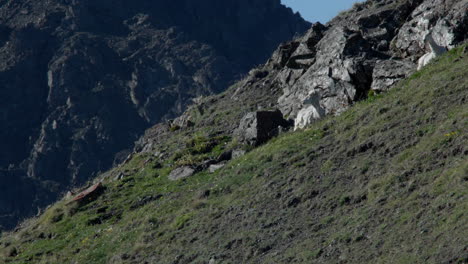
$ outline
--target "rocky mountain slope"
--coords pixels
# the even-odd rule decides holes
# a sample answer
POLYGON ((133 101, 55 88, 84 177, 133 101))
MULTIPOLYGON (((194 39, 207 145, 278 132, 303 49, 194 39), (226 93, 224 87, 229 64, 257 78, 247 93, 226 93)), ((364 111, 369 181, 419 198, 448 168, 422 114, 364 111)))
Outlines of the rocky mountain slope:
POLYGON ((265 60, 280 42, 291 39, 295 34, 307 30, 309 24, 280 4, 280 0, 191 1, 187 0, 165 1, 108 1, 102 0, 16 1, 0 1, 0 227, 12 227, 20 217, 37 212, 37 208, 46 205, 71 186, 83 183, 126 157, 134 142, 146 128, 158 122, 181 114, 192 98, 222 92, 242 74, 265 60))
MULTIPOLYGON (((380 93, 415 71, 422 56, 433 53, 425 41, 428 36, 432 37, 440 49, 448 50, 467 39, 468 26, 468 0, 447 0, 431 1, 415 0, 409 1, 383 0, 381 1, 369 1, 356 5, 354 9, 340 15, 326 25, 316 24, 309 30, 305 36, 280 47, 269 61, 264 66, 257 68, 255 72, 262 72, 264 76, 254 81, 256 85, 265 85, 282 89, 281 95, 275 104, 287 118, 294 119, 297 127, 303 127, 318 119, 330 114, 335 115, 342 112, 355 102, 366 98, 369 93, 380 93)), ((251 88, 251 83, 243 87, 251 88)), ((237 93, 243 93, 241 87, 237 93)))
POLYGON ((325 25, 316 24, 302 37, 280 46, 268 62, 250 71, 248 76, 221 94, 200 99, 173 122, 163 122, 147 130, 128 159, 101 175, 82 189, 74 190, 38 217, 26 221, 13 232, 1 234, 0 243, 0 261, 8 263, 340 263, 464 263, 468 261, 466 231, 468 157, 467 142, 468 51, 466 22, 468 1, 376 0, 357 5, 325 25), (434 53, 434 45, 447 51, 416 72, 421 57, 434 53))
MULTIPOLYGON (((395 87, 389 93, 368 98, 337 117, 329 117, 302 130, 283 134, 241 156, 240 151, 252 148, 241 144, 223 130, 226 120, 236 117, 220 110, 236 113, 235 104, 226 106, 208 100, 200 120, 190 128, 170 129, 155 128, 146 136, 162 140, 136 155, 132 159, 101 176, 101 190, 87 200, 73 203, 69 196, 53 206, 38 218, 29 220, 14 232, 3 235, 0 241, 0 261, 7 263, 293 263, 465 263, 468 259, 466 248, 468 244, 466 228, 468 155, 467 143, 468 47, 464 45, 451 51, 395 87), (197 166, 207 160, 215 162, 207 169, 200 168, 196 174, 174 181, 169 178, 179 166, 197 166), (226 164, 217 170, 212 165, 226 164)), ((232 89, 217 98, 220 102, 236 89, 232 89)))

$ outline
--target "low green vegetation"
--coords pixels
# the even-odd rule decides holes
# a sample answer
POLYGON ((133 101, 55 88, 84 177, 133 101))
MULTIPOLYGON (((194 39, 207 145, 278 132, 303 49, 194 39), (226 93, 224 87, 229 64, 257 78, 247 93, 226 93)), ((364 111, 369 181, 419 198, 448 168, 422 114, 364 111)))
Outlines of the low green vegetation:
MULTIPOLYGON (((327 118, 302 131, 285 133, 267 143, 227 163, 225 167, 213 173, 204 170, 184 180, 170 181, 166 176, 177 166, 195 164, 207 159, 215 158, 225 151, 239 147, 230 134, 213 134, 223 123, 213 122, 211 129, 204 124, 204 129, 190 135, 181 129, 170 131, 172 140, 165 143, 173 154, 167 159, 155 157, 152 153, 140 153, 127 163, 102 176, 105 192, 97 200, 80 207, 65 198, 51 207, 40 217, 28 220, 16 231, 2 234, 0 241, 0 263, 208 263, 210 259, 216 259, 216 263, 468 263, 468 229, 468 175, 468 106, 468 55, 464 48, 458 48, 443 56, 390 91, 359 103, 341 116, 327 118)), ((197 122, 202 122, 204 114, 200 114, 197 122)))

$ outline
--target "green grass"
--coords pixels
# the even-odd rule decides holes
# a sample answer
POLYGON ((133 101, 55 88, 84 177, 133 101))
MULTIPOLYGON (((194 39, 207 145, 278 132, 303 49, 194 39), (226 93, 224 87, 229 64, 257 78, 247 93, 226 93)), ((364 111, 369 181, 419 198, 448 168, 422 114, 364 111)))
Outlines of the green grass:
MULTIPOLYGON (((441 57, 388 92, 359 103, 340 116, 327 118, 302 131, 286 133, 234 160, 214 173, 203 171, 182 181, 169 181, 167 176, 176 165, 193 164, 217 156, 226 150, 242 147, 228 134, 217 134, 224 122, 221 117, 211 127, 203 125, 203 129, 169 131, 171 138, 159 146, 172 154, 167 159, 154 157, 149 153, 135 155, 130 162, 108 173, 104 181, 106 192, 95 201, 79 208, 62 200, 51 207, 40 217, 27 220, 19 231, 2 234, 0 241, 0 262, 5 263, 197 263, 206 263, 213 257, 223 263, 466 263, 468 195, 468 161, 466 157, 468 108, 465 99, 468 95, 468 60, 461 47, 441 57), (120 182, 111 179, 120 172, 126 175, 120 182), (9 256, 13 247, 17 250, 18 256, 9 256)), ((213 115, 208 112, 198 114, 196 123, 202 123, 205 115, 213 115)))

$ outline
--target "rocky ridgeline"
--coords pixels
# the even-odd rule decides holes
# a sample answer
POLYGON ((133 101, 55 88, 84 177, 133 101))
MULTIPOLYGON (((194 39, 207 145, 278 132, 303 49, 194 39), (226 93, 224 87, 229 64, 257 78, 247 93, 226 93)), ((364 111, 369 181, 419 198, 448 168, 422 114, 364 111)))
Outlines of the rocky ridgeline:
POLYGON ((79 185, 112 165, 116 154, 115 163, 127 156, 125 149, 131 149, 134 141, 151 125, 181 113, 192 98, 220 92, 255 65, 262 63, 281 42, 290 39, 298 32, 305 32, 310 24, 280 4, 280 0, 191 1, 187 0, 165 1, 147 1, 67 0, 53 1, 19 0, 15 1, 0 1, 0 149, 0 226, 12 227, 20 217, 36 212, 38 206, 45 206, 72 185, 79 185))
POLYGON ((413 0, 409 1, 385 0, 359 3, 351 10, 338 16, 326 25, 316 24, 302 37, 280 46, 267 63, 252 71, 248 81, 244 83, 233 97, 236 101, 236 94, 256 86, 282 87, 282 95, 278 98, 277 105, 285 117, 295 120, 295 129, 304 127, 315 120, 330 114, 335 115, 344 111, 355 102, 367 98, 370 91, 377 93, 387 90, 394 84, 412 73, 432 58, 444 50, 450 50, 456 45, 466 40, 468 29, 468 0, 439 0, 433 1, 413 0))
MULTIPOLYGON (((171 126, 184 129, 189 133, 205 127, 215 127, 214 134, 224 134, 232 136, 238 143, 255 147, 278 135, 282 131, 302 128, 327 115, 338 115, 358 101, 388 90, 399 81, 407 77, 426 64, 433 58, 465 41, 468 36, 468 0, 458 1, 429 1, 417 0, 411 1, 383 0, 356 4, 353 9, 341 14, 325 25, 315 23, 304 36, 281 45, 266 63, 250 71, 248 76, 231 88, 222 96, 201 100, 173 122, 156 126, 148 130, 137 145, 136 152, 141 151, 149 153, 156 152, 159 158, 170 156, 170 151, 160 151, 167 149, 164 144, 171 136, 171 126), (243 114, 235 113, 224 121, 216 121, 216 111, 239 109, 239 105, 243 114), (210 108, 214 104, 222 107, 210 108)), ((202 163, 194 168, 175 168, 173 178, 190 176, 203 168, 202 163)), ((217 163, 216 159, 209 162, 217 163)))

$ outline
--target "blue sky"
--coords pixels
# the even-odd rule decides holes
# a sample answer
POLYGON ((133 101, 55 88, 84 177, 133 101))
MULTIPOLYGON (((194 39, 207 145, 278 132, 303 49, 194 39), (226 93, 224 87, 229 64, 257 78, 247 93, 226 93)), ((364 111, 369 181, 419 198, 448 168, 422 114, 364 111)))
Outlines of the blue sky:
POLYGON ((317 22, 326 23, 335 16, 341 11, 348 9, 356 2, 362 2, 362 0, 358 1, 359 0, 281 0, 283 4, 292 8, 294 11, 298 11, 305 19, 311 22, 317 22))

